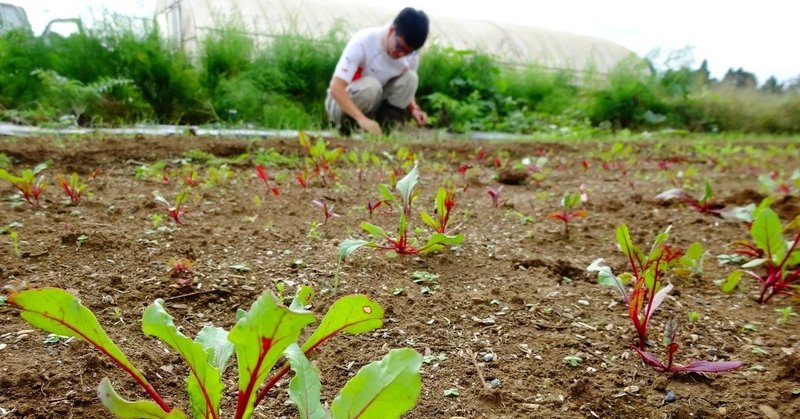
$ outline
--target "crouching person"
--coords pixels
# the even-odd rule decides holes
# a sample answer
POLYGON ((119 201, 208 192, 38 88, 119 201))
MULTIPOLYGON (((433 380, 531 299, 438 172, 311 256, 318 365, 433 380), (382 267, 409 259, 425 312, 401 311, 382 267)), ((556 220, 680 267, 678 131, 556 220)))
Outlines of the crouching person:
POLYGON ((402 10, 390 25, 364 29, 356 33, 347 44, 339 60, 333 75, 325 102, 325 107, 329 120, 338 127, 342 135, 349 135, 355 127, 375 135, 380 135, 382 130, 389 131, 394 125, 402 123, 411 118, 420 126, 427 124, 427 114, 420 108, 415 99, 418 83, 419 56, 417 51, 423 46, 428 36, 429 22, 427 15, 422 11, 410 7, 402 10))

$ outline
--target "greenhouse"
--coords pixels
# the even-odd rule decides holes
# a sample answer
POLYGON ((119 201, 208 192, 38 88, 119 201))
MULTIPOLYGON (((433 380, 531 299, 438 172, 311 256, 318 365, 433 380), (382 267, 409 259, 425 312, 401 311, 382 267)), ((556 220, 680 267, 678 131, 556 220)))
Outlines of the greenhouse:
MULTIPOLYGON (((166 36, 190 53, 196 53, 204 36, 211 31, 232 24, 240 25, 249 36, 261 43, 267 43, 272 36, 289 33, 320 38, 334 30, 339 30, 346 36, 362 28, 390 22, 397 10, 338 1, 288 0, 159 0, 155 11, 157 19, 166 36)), ((590 69, 605 75, 632 52, 623 46, 598 38, 526 26, 494 23, 489 21, 456 19, 431 15, 431 39, 435 44, 462 50, 474 50, 494 55, 500 62, 508 64, 522 64, 537 63, 547 68, 580 72, 590 69)))

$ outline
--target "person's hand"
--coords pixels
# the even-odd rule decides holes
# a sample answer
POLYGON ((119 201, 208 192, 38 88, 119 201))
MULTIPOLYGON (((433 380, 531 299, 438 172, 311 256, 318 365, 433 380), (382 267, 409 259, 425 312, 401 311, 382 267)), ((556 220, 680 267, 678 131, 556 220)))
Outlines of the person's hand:
POLYGON ((369 118, 364 118, 358 121, 360 127, 365 131, 371 134, 378 136, 382 135, 381 127, 376 121, 369 118))
POLYGON ((420 107, 417 106, 412 109, 411 114, 413 118, 414 118, 417 124, 417 125, 421 127, 426 125, 427 123, 427 113, 423 111, 420 107))

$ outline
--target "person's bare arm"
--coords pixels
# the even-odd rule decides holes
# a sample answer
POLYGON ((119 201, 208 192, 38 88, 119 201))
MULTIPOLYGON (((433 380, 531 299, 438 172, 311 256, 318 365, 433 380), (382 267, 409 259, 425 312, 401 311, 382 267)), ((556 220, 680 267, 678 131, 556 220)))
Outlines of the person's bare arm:
POLYGON ((380 125, 375 121, 366 116, 356 105, 346 91, 347 82, 339 77, 334 77, 330 84, 331 95, 341 108, 343 112, 351 117, 358 123, 361 128, 370 133, 376 135, 381 135, 381 130, 380 125))
POLYGON ((417 105, 415 100, 413 98, 408 108, 407 108, 411 115, 415 120, 418 126, 422 127, 427 124, 427 113, 423 111, 421 107, 417 105))

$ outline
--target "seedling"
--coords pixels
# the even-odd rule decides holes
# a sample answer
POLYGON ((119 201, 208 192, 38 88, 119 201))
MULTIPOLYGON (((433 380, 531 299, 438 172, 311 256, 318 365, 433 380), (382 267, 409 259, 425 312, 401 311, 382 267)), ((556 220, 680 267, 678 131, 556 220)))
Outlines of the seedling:
POLYGON ((279 188, 275 185, 270 185, 270 179, 268 173, 263 165, 257 165, 256 168, 258 178, 262 181, 267 189, 272 195, 276 196, 280 195, 279 188))
POLYGON ((563 358, 564 362, 573 368, 576 368, 582 363, 583 359, 577 356, 573 355, 568 355, 563 358))
POLYGON ((416 196, 415 188, 419 177, 418 166, 415 164, 411 171, 397 183, 397 190, 399 194, 399 198, 392 193, 386 185, 380 185, 379 190, 382 200, 397 206, 401 208, 397 234, 394 238, 382 228, 367 222, 361 222, 361 228, 366 232, 381 241, 379 242, 373 241, 346 239, 339 245, 339 256, 341 261, 358 248, 364 246, 382 249, 388 251, 389 255, 406 254, 424 254, 441 250, 448 246, 460 244, 464 238, 461 234, 451 236, 438 232, 434 233, 423 246, 418 246, 416 240, 409 238, 408 232, 409 228, 408 219, 410 218, 412 202, 416 196))
POLYGON ((72 205, 76 205, 80 202, 82 195, 83 191, 86 189, 87 185, 81 182, 78 174, 73 172, 68 181, 64 176, 59 176, 59 183, 62 189, 67 195, 72 205))
POLYGON ((486 188, 487 192, 491 198, 493 203, 494 208, 498 207, 499 203, 500 195, 503 189, 504 185, 502 185, 497 188, 488 187, 486 188))
POLYGON ((717 203, 714 198, 713 191, 708 181, 706 181, 703 195, 699 199, 689 195, 686 191, 681 188, 676 188, 670 189, 656 196, 656 200, 667 201, 677 199, 692 207, 697 211, 701 213, 714 215, 719 217, 724 204, 717 203))
MULTIPOLYGON (((399 417, 415 405, 421 390, 420 369, 423 357, 415 351, 407 348, 391 350, 383 359, 366 365, 346 384, 327 410, 320 402, 321 387, 318 375, 306 357, 319 346, 340 332, 355 335, 382 327, 384 311, 378 303, 363 295, 345 296, 334 302, 318 327, 302 346, 295 343, 305 327, 316 320, 314 314, 305 309, 313 296, 313 290, 302 286, 289 307, 284 306, 270 291, 262 294, 249 311, 239 310, 238 320, 230 331, 206 325, 193 341, 181 332, 165 309, 163 300, 158 299, 143 312, 142 329, 146 335, 158 338, 182 356, 188 364, 190 373, 187 379, 187 390, 193 418, 219 419, 221 401, 225 388, 221 378, 232 354, 236 354, 239 384, 234 419, 250 418, 258 404, 291 368, 295 374, 288 387, 290 397, 298 407, 300 417, 399 417), (282 356, 287 359, 277 369, 272 370, 282 356)), ((15 293, 8 298, 9 304, 21 310, 20 316, 34 326, 48 332, 83 340, 108 357, 146 391, 151 400, 127 401, 119 395, 108 378, 103 378, 98 388, 98 396, 109 411, 116 417, 139 417, 177 419, 188 417, 181 408, 172 408, 108 336, 93 313, 71 294, 61 289, 46 288, 15 293)))
POLYGON ((435 202, 435 219, 424 211, 419 214, 423 222, 432 228, 438 233, 445 234, 452 210, 455 204, 455 192, 441 187, 437 191, 435 202))
POLYGON ((787 323, 792 317, 796 317, 799 315, 794 311, 792 306, 789 306, 774 310, 782 316, 776 322, 781 325, 787 323))
POLYGON ((307 151, 308 155, 305 159, 305 163, 306 167, 310 167, 313 174, 321 179, 325 183, 327 179, 335 179, 336 175, 333 169, 335 161, 345 152, 340 147, 332 150, 328 150, 326 141, 320 137, 312 146, 311 140, 305 132, 301 130, 298 137, 299 144, 307 151))
POLYGON ((569 222, 575 219, 586 217, 589 213, 585 210, 574 210, 573 208, 581 202, 580 194, 576 193, 565 193, 562 197, 561 201, 562 211, 548 214, 549 218, 560 220, 564 223, 564 234, 569 237, 569 222))
POLYGON ((318 240, 322 238, 321 232, 319 231, 319 227, 321 227, 323 223, 314 222, 316 221, 312 221, 310 222, 309 223, 309 229, 307 233, 306 237, 311 240, 318 240))
POLYGON ((155 198, 156 201, 163 204, 167 207, 167 213, 178 225, 182 224, 182 217, 186 211, 183 205, 188 195, 188 191, 183 191, 178 193, 175 199, 175 206, 171 205, 163 196, 157 195, 155 198))
POLYGON ((379 200, 374 203, 368 202, 366 206, 367 211, 368 209, 369 218, 371 219, 373 214, 375 210, 381 206, 384 202, 385 201, 379 200))
POLYGON ((694 311, 690 311, 687 316, 690 323, 697 323, 700 319, 700 313, 696 311, 692 310, 694 311))
POLYGON ((24 169, 19 176, 13 175, 4 169, 0 169, 0 178, 9 182, 16 188, 21 196, 33 207, 39 206, 39 197, 47 185, 43 181, 43 174, 36 178, 38 174, 47 168, 47 163, 42 163, 31 169, 24 169))
POLYGON ((695 242, 688 247, 685 254, 679 258, 678 263, 674 270, 675 273, 682 276, 693 276, 702 277, 703 273, 706 252, 705 252, 701 243, 695 242))
POLYGON ((675 341, 679 324, 678 319, 671 318, 665 323, 664 342, 666 349, 667 361, 665 365, 651 353, 646 351, 642 348, 634 346, 631 347, 639 354, 643 362, 652 367, 658 372, 667 374, 682 373, 718 373, 730 371, 738 368, 744 365, 739 361, 696 361, 684 366, 674 364, 674 356, 679 348, 679 344, 675 341))
POLYGON ((17 258, 21 258, 23 254, 20 247, 20 242, 18 234, 13 228, 13 222, 12 225, 5 226, 0 229, 0 234, 8 234, 11 243, 12 249, 14 253, 17 258))
POLYGON ((313 200, 312 203, 316 206, 322 209, 324 217, 323 225, 327 224, 328 220, 333 217, 339 217, 340 215, 334 212, 334 205, 329 206, 324 200, 313 200))
POLYGON ((197 187, 201 185, 200 178, 196 170, 192 169, 188 169, 182 178, 184 185, 191 187, 197 187))
POLYGON ((175 279, 179 286, 184 286, 189 284, 194 273, 193 270, 193 261, 187 258, 178 259, 173 257, 169 262, 170 268, 169 273, 171 278, 175 279))
POLYGON ((751 234, 755 248, 754 255, 760 256, 743 265, 744 272, 761 282, 761 292, 758 300, 759 304, 765 304, 777 294, 798 296, 796 287, 800 280, 800 250, 798 246, 800 239, 800 217, 784 228, 777 214, 767 207, 759 213, 751 227, 751 234), (796 230, 793 238, 789 243, 783 238, 784 231, 796 230), (765 273, 757 273, 750 269, 763 265, 765 273))
POLYGON ((682 255, 681 251, 673 249, 665 244, 669 236, 670 226, 662 233, 657 236, 648 255, 643 254, 632 242, 627 225, 623 224, 616 228, 616 240, 622 252, 627 256, 631 273, 624 273, 619 276, 614 275, 609 267, 602 265, 603 259, 597 259, 587 268, 591 272, 598 272, 598 282, 602 285, 616 288, 627 305, 629 316, 638 334, 638 348, 644 352, 647 342, 647 327, 652 316, 674 286, 664 282, 664 276, 675 261, 682 255), (629 282, 633 282, 633 290, 629 297, 625 287, 629 282))

